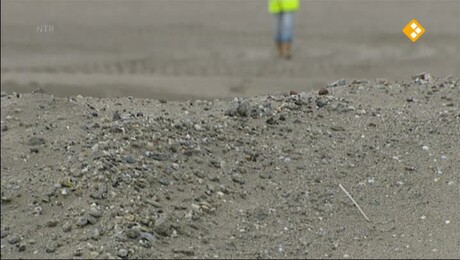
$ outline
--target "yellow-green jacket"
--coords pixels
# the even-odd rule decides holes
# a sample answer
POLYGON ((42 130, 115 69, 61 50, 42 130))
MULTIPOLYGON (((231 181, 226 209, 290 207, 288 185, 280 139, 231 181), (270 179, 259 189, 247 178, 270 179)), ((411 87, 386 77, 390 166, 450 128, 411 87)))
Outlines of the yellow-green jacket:
POLYGON ((268 8, 270 13, 277 13, 286 12, 297 11, 299 8, 299 0, 269 0, 269 8, 268 8))

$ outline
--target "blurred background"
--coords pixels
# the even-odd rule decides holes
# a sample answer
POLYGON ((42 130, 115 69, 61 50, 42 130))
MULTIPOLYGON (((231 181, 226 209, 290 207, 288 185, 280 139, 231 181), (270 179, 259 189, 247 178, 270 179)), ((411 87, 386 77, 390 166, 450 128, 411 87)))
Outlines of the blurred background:
POLYGON ((42 0, 1 0, 1 89, 7 91, 28 92, 40 87, 47 92, 59 96, 77 95, 96 96, 129 96, 174 99, 203 98, 217 98, 265 94, 292 90, 305 91, 318 88, 338 79, 386 78, 392 80, 410 80, 411 75, 426 71, 435 76, 444 77, 452 75, 460 78, 460 0, 300 0, 301 7, 295 18, 295 36, 292 60, 286 61, 277 59, 272 34, 274 20, 267 10, 267 0, 42 0), (415 44, 402 34, 402 28, 414 17, 427 31, 415 44))

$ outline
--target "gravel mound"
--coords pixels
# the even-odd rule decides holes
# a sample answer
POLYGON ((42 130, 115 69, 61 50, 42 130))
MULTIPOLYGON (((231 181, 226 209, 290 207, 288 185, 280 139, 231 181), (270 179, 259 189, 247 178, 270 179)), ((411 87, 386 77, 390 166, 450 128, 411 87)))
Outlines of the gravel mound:
POLYGON ((382 79, 349 81, 342 79, 314 92, 291 93, 225 100, 197 100, 181 102, 132 98, 55 97, 39 91, 23 95, 1 92, 1 256, 7 258, 200 258, 384 258, 390 256, 400 258, 459 258, 460 210, 460 80, 451 77, 440 79, 425 73, 414 77, 408 82, 393 82, 382 79), (340 188, 342 184, 371 220, 367 222, 355 205, 340 188))

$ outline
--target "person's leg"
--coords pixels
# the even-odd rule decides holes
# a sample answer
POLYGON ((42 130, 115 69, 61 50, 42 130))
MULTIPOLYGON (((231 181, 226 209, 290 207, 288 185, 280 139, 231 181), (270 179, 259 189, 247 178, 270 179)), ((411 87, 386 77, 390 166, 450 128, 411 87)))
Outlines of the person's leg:
POLYGON ((282 47, 284 56, 286 59, 290 59, 292 55, 291 51, 292 47, 293 37, 294 15, 294 12, 285 12, 287 13, 283 13, 282 20, 281 19, 282 43, 283 41, 282 47))
POLYGON ((274 41, 275 41, 279 57, 283 57, 284 55, 283 50, 284 52, 284 48, 282 42, 282 18, 283 14, 281 13, 277 13, 279 14, 274 14, 275 21, 274 24, 274 41))

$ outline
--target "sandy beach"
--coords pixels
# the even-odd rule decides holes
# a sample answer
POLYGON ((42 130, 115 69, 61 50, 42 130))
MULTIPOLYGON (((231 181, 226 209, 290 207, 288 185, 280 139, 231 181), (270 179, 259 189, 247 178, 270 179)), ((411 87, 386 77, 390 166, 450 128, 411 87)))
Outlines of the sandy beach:
POLYGON ((460 209, 459 175, 460 159, 460 79, 415 78, 400 82, 380 80, 341 82, 322 91, 299 92, 231 99, 179 101, 132 98, 101 98, 77 96, 60 98, 38 91, 26 94, 2 93, 1 102, 1 197, 1 258, 91 259, 200 258, 405 258, 454 259, 459 257, 460 209), (344 187, 366 215, 362 215, 340 186, 344 187))
POLYGON ((265 1, 212 0, 184 1, 23 1, 2 1, 2 58, 1 62, 2 90, 30 92, 38 86, 61 97, 76 94, 87 96, 129 96, 175 99, 250 96, 294 89, 301 91, 315 89, 341 78, 385 78, 395 80, 404 80, 415 74, 426 71, 441 77, 460 75, 460 1, 301 1, 301 8, 296 17, 294 59, 289 62, 279 61, 276 57, 272 40, 273 17, 268 14, 265 1), (413 18, 417 18, 426 29, 425 35, 414 45, 400 31, 413 18), (36 32, 39 25, 54 25, 54 32, 36 32))
POLYGON ((8 0, 1 3, 1 258, 10 259, 275 259, 338 258, 460 259, 460 106, 460 1, 325 0, 303 1, 296 17, 296 34, 292 61, 278 60, 272 41, 272 17, 267 12, 266 1, 212 0, 130 1, 8 0), (414 17, 426 28, 425 34, 414 44, 400 31, 414 17), (53 31, 36 31, 45 25, 53 31))

